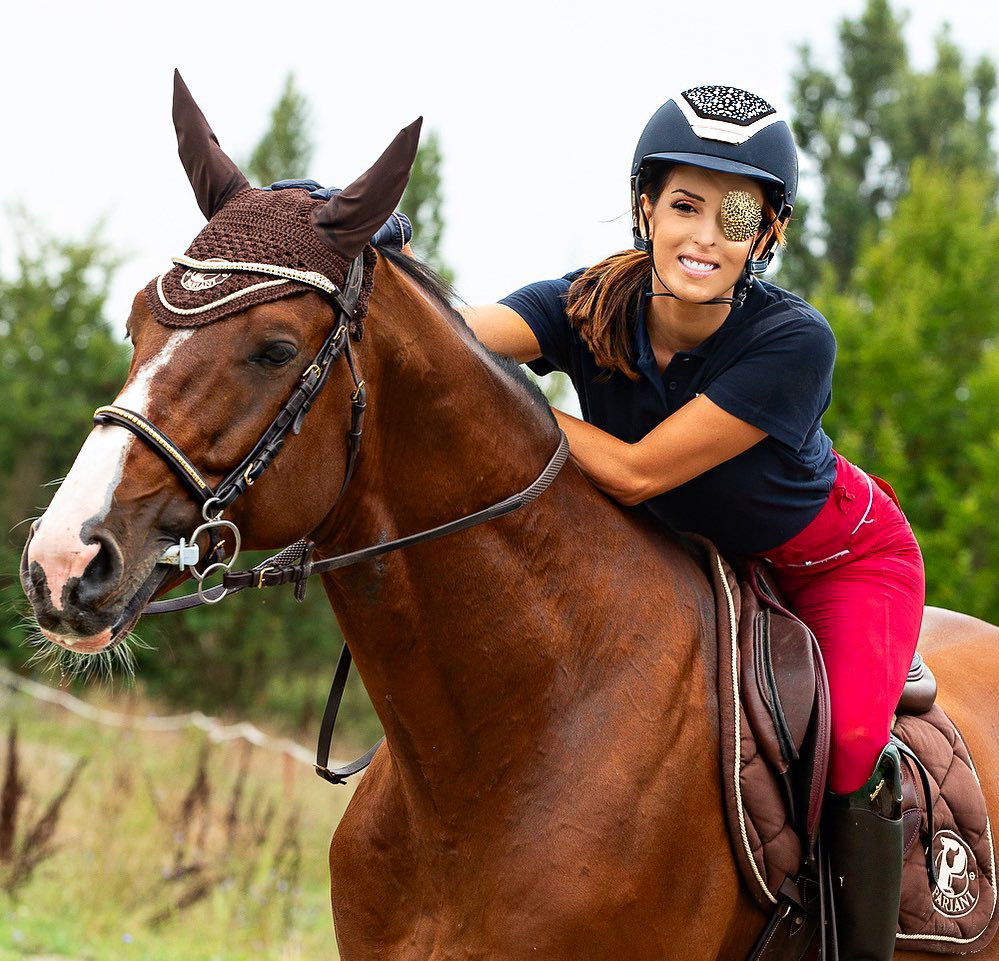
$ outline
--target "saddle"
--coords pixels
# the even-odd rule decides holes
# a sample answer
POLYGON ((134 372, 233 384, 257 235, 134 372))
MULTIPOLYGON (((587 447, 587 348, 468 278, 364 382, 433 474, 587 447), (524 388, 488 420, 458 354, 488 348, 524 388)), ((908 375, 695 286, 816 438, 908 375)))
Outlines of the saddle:
MULTIPOLYGON (((810 629, 785 607, 762 562, 744 559, 735 569, 705 538, 687 534, 706 561, 714 589, 719 625, 719 698, 722 769, 727 822, 735 856, 748 891, 771 918, 750 959, 800 959, 823 927, 830 895, 819 831, 829 752, 829 694, 821 652, 810 629)), ((960 732, 936 702, 936 679, 917 651, 897 711, 892 735, 903 756, 903 820, 905 840, 901 906, 896 938, 897 949, 968 954, 987 947, 999 925, 995 860, 990 823, 977 773, 960 732)))

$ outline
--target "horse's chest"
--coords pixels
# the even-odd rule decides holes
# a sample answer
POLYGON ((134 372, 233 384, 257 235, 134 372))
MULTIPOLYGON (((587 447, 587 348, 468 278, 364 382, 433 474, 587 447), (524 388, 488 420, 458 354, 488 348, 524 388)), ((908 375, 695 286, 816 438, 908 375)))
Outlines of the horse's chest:
POLYGON ((669 868, 659 856, 636 858, 636 846, 648 843, 668 857, 666 841, 648 836, 659 820, 611 810, 606 793, 601 804, 607 817, 596 818, 597 790, 590 799, 585 785, 577 785, 576 804, 560 807, 514 794, 483 801, 479 815, 446 832, 421 821, 399 801, 402 794, 379 772, 355 798, 338 829, 331 851, 333 905, 338 941, 343 961, 385 957, 407 961, 457 957, 518 961, 526 957, 548 959, 628 957, 637 961, 664 959, 663 946, 648 934, 661 925, 669 868))

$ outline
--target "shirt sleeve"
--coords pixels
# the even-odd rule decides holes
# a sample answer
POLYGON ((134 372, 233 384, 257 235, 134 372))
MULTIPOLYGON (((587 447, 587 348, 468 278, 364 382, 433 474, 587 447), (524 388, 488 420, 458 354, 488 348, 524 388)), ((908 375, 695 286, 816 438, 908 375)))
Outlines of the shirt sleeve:
POLYGON ((562 278, 541 281, 525 286, 501 299, 499 303, 512 308, 521 316, 535 334, 542 352, 542 357, 528 364, 531 370, 540 376, 556 370, 568 372, 570 363, 571 330, 565 311, 566 296, 571 284, 570 275, 562 278))
POLYGON ((836 342, 832 330, 824 319, 802 318, 785 324, 764 336, 730 367, 703 390, 704 395, 732 415, 755 426, 798 452, 818 425, 831 400, 832 377, 836 354, 836 342))

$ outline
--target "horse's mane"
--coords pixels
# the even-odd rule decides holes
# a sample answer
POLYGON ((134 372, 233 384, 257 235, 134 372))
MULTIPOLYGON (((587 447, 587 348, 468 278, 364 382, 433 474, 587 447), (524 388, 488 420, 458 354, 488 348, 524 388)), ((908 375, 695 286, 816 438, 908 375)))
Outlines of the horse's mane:
POLYGON ((478 340, 453 305, 460 298, 450 283, 426 263, 397 249, 385 246, 377 248, 378 253, 417 284, 421 290, 432 298, 451 322, 465 330, 492 362, 524 391, 528 400, 534 405, 540 405, 554 422, 548 400, 539 386, 525 374, 522 368, 515 360, 492 350, 478 340))

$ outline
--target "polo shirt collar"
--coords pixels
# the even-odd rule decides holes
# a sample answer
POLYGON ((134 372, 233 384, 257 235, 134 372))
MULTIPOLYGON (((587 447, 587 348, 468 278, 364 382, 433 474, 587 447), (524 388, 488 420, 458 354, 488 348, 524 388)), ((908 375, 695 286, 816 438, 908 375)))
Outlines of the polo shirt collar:
MULTIPOLYGON (((646 322, 649 299, 646 295, 652 291, 651 277, 647 282, 640 296, 632 342, 636 369, 658 382, 660 378, 649 335, 646 322)), ((722 325, 706 339, 689 350, 681 352, 693 357, 706 357, 711 351, 714 342, 722 331, 727 331, 740 324, 742 320, 759 310, 759 299, 762 295, 762 288, 758 278, 753 284, 742 307, 730 311, 722 325)))

